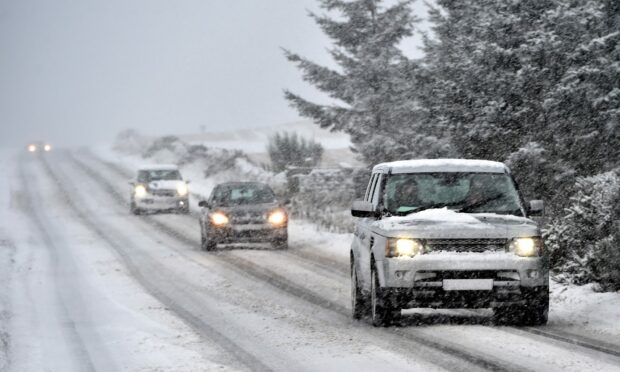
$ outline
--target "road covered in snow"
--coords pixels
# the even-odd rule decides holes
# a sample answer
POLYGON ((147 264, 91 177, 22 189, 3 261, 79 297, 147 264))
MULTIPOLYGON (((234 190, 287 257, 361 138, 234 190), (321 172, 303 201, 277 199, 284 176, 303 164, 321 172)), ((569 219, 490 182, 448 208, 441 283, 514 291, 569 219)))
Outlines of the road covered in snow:
POLYGON ((600 371, 620 369, 620 327, 618 320, 619 294, 595 295, 587 288, 564 287, 554 284, 549 326, 519 328, 494 326, 487 311, 409 311, 401 324, 386 328, 374 328, 366 322, 351 320, 348 251, 349 235, 322 232, 309 222, 291 221, 289 251, 276 251, 259 246, 232 246, 209 252, 200 251, 198 222, 195 213, 188 215, 167 214, 139 216, 129 214, 127 182, 131 175, 131 166, 102 158, 86 150, 63 150, 41 155, 2 153, 0 164, 4 176, 0 182, 2 223, 0 234, 0 370, 22 371, 145 370, 269 370, 286 371, 345 370, 509 370, 600 371))

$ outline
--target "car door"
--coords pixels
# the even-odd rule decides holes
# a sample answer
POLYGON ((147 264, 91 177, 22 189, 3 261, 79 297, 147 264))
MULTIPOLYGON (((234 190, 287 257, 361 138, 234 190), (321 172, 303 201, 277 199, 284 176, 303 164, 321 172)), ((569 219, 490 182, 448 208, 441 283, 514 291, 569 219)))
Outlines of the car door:
MULTIPOLYGON (((367 217, 358 219, 355 232, 357 241, 357 253, 356 258, 359 265, 358 270, 359 275, 362 280, 362 288, 368 292, 370 289, 371 248, 374 240, 372 233, 370 224, 375 221, 375 217, 367 217)), ((364 200, 373 203, 376 207, 376 197, 381 180, 381 173, 377 172, 372 175, 364 200)))

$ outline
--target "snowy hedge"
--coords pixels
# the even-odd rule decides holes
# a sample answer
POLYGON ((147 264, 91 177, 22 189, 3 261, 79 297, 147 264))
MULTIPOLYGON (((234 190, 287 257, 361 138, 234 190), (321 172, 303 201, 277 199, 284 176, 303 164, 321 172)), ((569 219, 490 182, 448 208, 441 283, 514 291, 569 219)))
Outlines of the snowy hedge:
POLYGON ((601 290, 608 291, 615 291, 620 290, 620 177, 618 172, 607 172, 602 174, 578 179, 575 185, 575 192, 570 199, 570 204, 563 214, 556 217, 544 232, 546 243, 551 255, 552 268, 559 280, 579 284, 595 282, 599 284, 601 290))
POLYGON ((354 225, 354 220, 350 212, 352 202, 365 188, 369 174, 368 169, 358 169, 345 168, 341 169, 316 169, 306 175, 297 175, 299 182, 299 192, 292 198, 293 210, 297 216, 307 219, 333 232, 351 232, 354 225))

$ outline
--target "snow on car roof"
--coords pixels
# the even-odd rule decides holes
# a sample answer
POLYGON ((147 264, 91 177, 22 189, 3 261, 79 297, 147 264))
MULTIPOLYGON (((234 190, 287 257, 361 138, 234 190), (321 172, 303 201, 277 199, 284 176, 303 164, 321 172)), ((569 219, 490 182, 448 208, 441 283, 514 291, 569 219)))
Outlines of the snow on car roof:
POLYGON ((392 169, 392 173, 417 173, 440 172, 470 172, 493 173, 508 173, 509 169, 503 163, 499 162, 484 160, 458 159, 417 159, 413 160, 406 160, 382 163, 378 164, 373 167, 373 171, 384 170, 392 169))
POLYGON ((153 164, 151 165, 143 165, 138 167, 138 170, 178 170, 178 166, 173 164, 153 164))

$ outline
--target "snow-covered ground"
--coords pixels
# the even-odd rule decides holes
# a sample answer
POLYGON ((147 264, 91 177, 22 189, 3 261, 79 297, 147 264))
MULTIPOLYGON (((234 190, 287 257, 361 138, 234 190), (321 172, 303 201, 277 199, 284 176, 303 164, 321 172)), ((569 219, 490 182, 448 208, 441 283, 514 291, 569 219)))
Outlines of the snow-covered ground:
MULTIPOLYGON (((552 281, 551 286, 551 297, 549 325, 560 326, 567 331, 583 336, 596 338, 614 344, 620 345, 620 293, 599 293, 595 292, 592 285, 580 286, 562 284, 552 281)), ((352 238, 351 234, 339 234, 324 231, 310 221, 293 220, 290 225, 290 238, 293 244, 312 247, 314 251, 343 263, 348 262, 349 254, 349 248, 352 238)), ((194 164, 189 164, 183 168, 184 175, 193 180, 192 190, 203 196, 209 195, 213 186, 219 182, 218 178, 204 177, 202 170, 194 164)), ((106 147, 100 147, 95 151, 98 156, 128 169, 134 169, 145 161, 138 156, 121 154, 106 147)), ((425 218, 439 211, 432 210, 423 212, 425 218)), ((412 219, 423 217, 416 215, 401 218, 412 219)), ((446 212, 441 214, 442 220, 447 217, 443 214, 455 212, 446 212)), ((460 216, 459 221, 464 218, 468 216, 460 216)), ((514 218, 520 220, 518 216, 514 218)))
MULTIPOLYGON (((0 281, 9 283, 0 294, 0 369, 21 370, 205 370, 238 369, 265 370, 490 370, 551 370, 555 371, 616 370, 620 367, 619 293, 597 294, 589 287, 567 287, 553 282, 550 324, 535 330, 492 326, 487 313, 472 311, 417 311, 400 326, 380 330, 350 319, 348 264, 349 234, 325 233, 310 221, 292 220, 289 229, 291 248, 287 251, 274 251, 258 246, 229 247, 210 254, 199 251, 199 233, 194 215, 173 215, 131 216, 127 210, 128 178, 132 169, 144 159, 103 151, 60 151, 41 158, 2 152, 0 168, 6 176, 0 182, 0 211, 3 223, 0 229, 0 281)), ((200 169, 190 166, 182 170, 195 188, 206 195, 217 179, 204 178, 200 169)))
POLYGON ((1 328, 6 336, 2 338, 6 364, 16 371, 76 371, 91 368, 101 370, 177 370, 189 371, 219 369, 226 366, 217 362, 219 351, 171 313, 167 308, 144 290, 127 271, 120 259, 97 235, 83 226, 66 208, 62 201, 53 196, 53 185, 40 181, 32 166, 38 159, 19 159, 4 152, 0 160, 1 173, 6 176, 0 180, 0 219, 5 222, 0 230, 3 289, 0 293, 2 306, 1 328), (18 162, 23 166, 19 170, 14 167, 18 162))

